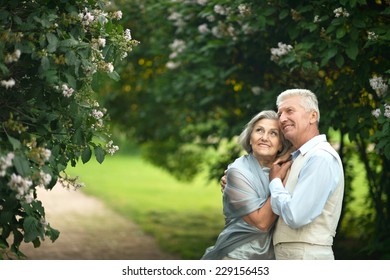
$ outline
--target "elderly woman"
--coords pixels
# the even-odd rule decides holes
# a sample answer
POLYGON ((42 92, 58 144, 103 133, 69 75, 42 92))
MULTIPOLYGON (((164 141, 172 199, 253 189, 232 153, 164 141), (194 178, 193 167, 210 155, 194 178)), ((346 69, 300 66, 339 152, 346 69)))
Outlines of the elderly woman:
POLYGON ((225 225, 214 246, 208 248, 201 259, 275 259, 272 241, 272 229, 277 216, 273 213, 270 205, 269 172, 270 168, 276 160, 285 154, 291 145, 283 136, 280 130, 276 111, 266 110, 259 113, 249 121, 239 138, 239 142, 248 154, 240 157, 230 164, 227 171, 227 184, 223 193, 223 209, 225 217, 225 225))

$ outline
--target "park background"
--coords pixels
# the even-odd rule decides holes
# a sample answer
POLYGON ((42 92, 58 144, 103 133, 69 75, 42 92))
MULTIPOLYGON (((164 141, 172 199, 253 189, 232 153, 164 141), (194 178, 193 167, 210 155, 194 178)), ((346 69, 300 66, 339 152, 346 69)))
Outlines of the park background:
POLYGON ((8 258, 11 252, 22 257, 19 247, 22 242, 30 242, 39 247, 44 235, 55 241, 58 237, 54 221, 42 222, 44 207, 36 196, 36 187, 43 184, 49 190, 59 182, 73 188, 85 184, 79 191, 98 197, 119 214, 138 223, 143 230, 154 237, 161 248, 183 259, 199 259, 207 247, 213 244, 224 223, 221 211, 221 196, 218 181, 229 163, 243 153, 235 140, 247 121, 261 109, 275 109, 276 96, 287 88, 308 88, 317 94, 321 112, 320 128, 340 154, 345 168, 346 185, 343 210, 334 245, 336 259, 390 259, 390 253, 390 135, 389 79, 390 1, 367 1, 359 0, 325 1, 153 0, 116 0, 108 6, 107 14, 97 12, 104 1, 47 1, 19 2, 0 1, 1 38, 0 77, 1 81, 0 102, 2 127, 1 136, 1 249, 8 258), (15 196, 23 178, 32 183, 22 197, 15 196), (45 182, 42 172, 51 176, 49 182, 45 182), (46 150, 51 150, 49 159, 43 156, 46 150), (34 201, 28 200, 31 189, 34 201), (19 36, 23 31, 29 35, 19 36))

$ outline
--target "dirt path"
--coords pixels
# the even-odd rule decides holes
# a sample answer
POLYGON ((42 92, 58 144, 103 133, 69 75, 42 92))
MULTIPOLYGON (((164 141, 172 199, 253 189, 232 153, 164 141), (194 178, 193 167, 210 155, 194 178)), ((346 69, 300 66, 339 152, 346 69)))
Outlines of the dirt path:
POLYGON ((30 260, 145 260, 168 260, 177 258, 161 251, 153 238, 141 231, 137 225, 113 212, 97 199, 86 195, 79 191, 68 190, 58 185, 51 191, 39 190, 37 199, 41 200, 45 208, 47 221, 55 228, 60 231, 60 236, 53 244, 48 238, 43 242, 39 248, 33 248, 33 244, 23 244, 21 247, 22 252, 25 253, 30 260))

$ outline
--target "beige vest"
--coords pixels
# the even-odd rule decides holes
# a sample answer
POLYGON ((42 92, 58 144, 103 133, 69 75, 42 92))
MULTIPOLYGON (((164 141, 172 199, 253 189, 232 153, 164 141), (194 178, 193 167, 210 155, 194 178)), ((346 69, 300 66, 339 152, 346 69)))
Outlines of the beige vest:
POLYGON ((328 142, 321 142, 314 147, 304 155, 299 155, 294 161, 286 184, 286 188, 291 194, 293 192, 298 180, 298 176, 305 160, 309 159, 312 153, 319 149, 325 150, 333 155, 339 162, 342 173, 342 177, 335 190, 326 203, 322 212, 321 215, 314 219, 311 223, 297 229, 293 229, 288 226, 281 217, 278 218, 273 236, 273 241, 274 245, 285 242, 304 242, 312 244, 332 246, 333 242, 333 239, 336 233, 336 228, 340 217, 344 190, 344 177, 342 164, 339 156, 335 150, 331 146, 328 142))

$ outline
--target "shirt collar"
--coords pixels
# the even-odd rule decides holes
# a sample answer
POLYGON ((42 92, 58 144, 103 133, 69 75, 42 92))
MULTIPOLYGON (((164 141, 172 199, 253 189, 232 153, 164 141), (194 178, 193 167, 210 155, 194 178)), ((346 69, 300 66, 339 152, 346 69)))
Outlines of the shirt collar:
POLYGON ((322 142, 326 142, 327 140, 326 136, 325 134, 321 134, 314 137, 308 141, 297 150, 303 155, 309 151, 311 149, 318 144, 322 142))

